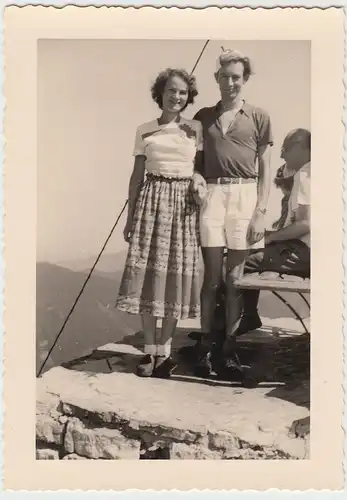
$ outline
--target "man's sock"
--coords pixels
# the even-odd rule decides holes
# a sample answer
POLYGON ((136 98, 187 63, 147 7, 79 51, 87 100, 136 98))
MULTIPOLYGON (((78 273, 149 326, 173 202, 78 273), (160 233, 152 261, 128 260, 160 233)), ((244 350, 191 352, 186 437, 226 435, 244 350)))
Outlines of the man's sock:
POLYGON ((149 355, 154 356, 157 354, 157 346, 155 345, 150 345, 146 344, 144 347, 144 353, 149 355))
POLYGON ((171 342, 163 345, 160 345, 160 344, 156 346, 157 349, 156 354, 157 352, 157 356, 169 358, 171 354, 171 342))

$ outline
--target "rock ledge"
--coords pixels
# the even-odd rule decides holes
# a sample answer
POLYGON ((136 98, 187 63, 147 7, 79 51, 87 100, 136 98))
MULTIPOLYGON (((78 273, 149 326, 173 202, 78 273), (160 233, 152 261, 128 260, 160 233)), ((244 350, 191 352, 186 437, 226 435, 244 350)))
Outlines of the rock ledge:
POLYGON ((309 438, 300 439, 290 436, 290 429, 293 421, 307 417, 310 413, 306 408, 274 395, 275 388, 267 386, 249 390, 223 383, 206 382, 195 380, 175 380, 141 379, 130 373, 93 373, 57 367, 48 371, 37 382, 37 414, 36 425, 37 459, 302 459, 309 458, 309 438))

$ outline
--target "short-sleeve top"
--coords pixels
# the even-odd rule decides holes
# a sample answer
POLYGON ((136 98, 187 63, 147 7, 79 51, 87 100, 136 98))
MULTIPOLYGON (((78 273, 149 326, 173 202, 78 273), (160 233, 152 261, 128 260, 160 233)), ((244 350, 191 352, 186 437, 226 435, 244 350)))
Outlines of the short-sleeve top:
POLYGON ((273 145, 273 140, 269 115, 263 110, 248 103, 244 102, 227 131, 224 133, 219 119, 222 113, 221 101, 216 106, 201 108, 193 118, 202 122, 204 142, 204 158, 202 175, 206 178, 231 177, 240 178, 257 178, 256 160, 261 146, 273 145))
MULTIPOLYGON (((288 205, 288 216, 285 225, 286 226, 293 223, 295 220, 296 212, 300 205, 310 206, 310 195, 311 173, 311 165, 309 161, 294 175, 294 179, 293 186, 289 200, 288 205)), ((299 238, 304 242, 310 247, 310 234, 307 234, 299 238)))
POLYGON ((167 177, 173 177, 184 178, 193 176, 194 167, 194 163, 197 151, 201 151, 203 146, 202 131, 202 127, 200 122, 193 120, 184 119, 181 117, 179 122, 160 125, 157 120, 150 121, 139 126, 137 130, 133 154, 134 156, 143 155, 146 157, 146 170, 150 173, 167 177))

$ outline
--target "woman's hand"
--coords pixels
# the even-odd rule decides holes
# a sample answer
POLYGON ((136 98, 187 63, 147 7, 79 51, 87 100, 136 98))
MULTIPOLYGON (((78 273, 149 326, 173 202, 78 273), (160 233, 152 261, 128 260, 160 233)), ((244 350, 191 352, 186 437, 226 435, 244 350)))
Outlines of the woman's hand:
POLYGON ((123 231, 123 235, 124 239, 127 243, 129 243, 131 232, 131 227, 132 225, 131 220, 127 220, 125 227, 123 231))

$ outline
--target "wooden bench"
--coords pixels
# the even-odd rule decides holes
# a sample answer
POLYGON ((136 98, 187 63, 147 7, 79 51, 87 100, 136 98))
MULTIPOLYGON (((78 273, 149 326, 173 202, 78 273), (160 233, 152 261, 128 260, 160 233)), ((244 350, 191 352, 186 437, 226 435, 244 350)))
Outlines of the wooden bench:
POLYGON ((280 275, 279 273, 269 272, 265 272, 261 273, 253 273, 245 275, 235 282, 235 287, 239 289, 246 289, 265 290, 269 291, 286 305, 300 322, 307 334, 310 334, 301 315, 296 310, 279 292, 285 292, 298 293, 310 311, 310 303, 303 294, 306 293, 310 293, 310 279, 289 275, 280 275))

